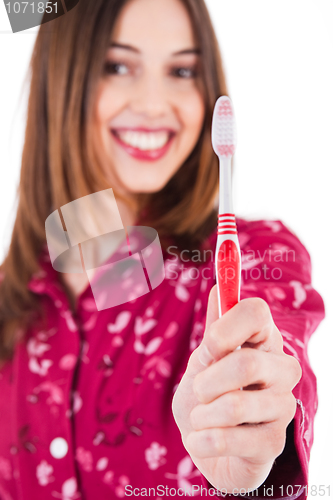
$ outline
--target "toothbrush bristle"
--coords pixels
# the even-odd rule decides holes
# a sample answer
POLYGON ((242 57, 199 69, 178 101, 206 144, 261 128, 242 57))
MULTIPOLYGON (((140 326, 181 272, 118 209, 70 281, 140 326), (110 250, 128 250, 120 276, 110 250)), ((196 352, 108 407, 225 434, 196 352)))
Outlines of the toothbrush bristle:
POLYGON ((233 156, 235 151, 235 145, 218 145, 220 146, 216 146, 218 152, 220 156, 233 156))
POLYGON ((219 101, 217 105, 217 112, 219 116, 233 116, 233 110, 230 101, 224 100, 220 101, 219 101))
POLYGON ((227 96, 222 96, 217 100, 214 111, 212 129, 212 142, 215 153, 219 156, 230 157, 234 155, 236 144, 236 131, 234 113, 231 101, 227 96))

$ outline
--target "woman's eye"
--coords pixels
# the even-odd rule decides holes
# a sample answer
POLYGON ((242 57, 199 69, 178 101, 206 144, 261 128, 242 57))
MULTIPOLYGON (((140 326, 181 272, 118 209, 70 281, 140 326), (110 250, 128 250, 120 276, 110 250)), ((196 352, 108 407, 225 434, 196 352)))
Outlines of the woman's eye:
POLYGON ((197 76, 197 72, 195 68, 191 68, 182 67, 178 68, 175 68, 172 72, 173 75, 179 78, 190 79, 190 78, 194 78, 197 76))
POLYGON ((104 70, 106 74, 120 75, 126 75, 129 71, 127 66, 123 63, 107 62, 106 61, 104 68, 104 70))

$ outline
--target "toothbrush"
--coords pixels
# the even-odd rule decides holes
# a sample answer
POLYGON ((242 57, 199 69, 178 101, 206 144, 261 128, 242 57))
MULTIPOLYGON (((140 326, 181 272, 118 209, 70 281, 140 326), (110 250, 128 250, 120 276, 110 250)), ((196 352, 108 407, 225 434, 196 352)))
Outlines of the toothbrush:
POLYGON ((240 249, 237 232, 236 219, 233 210, 232 204, 231 181, 231 159, 235 151, 236 143, 236 132, 234 112, 230 99, 226 96, 222 96, 216 102, 213 115, 212 130, 212 143, 214 151, 219 158, 220 166, 219 212, 218 219, 217 241, 215 257, 216 276, 218 295, 219 317, 220 317, 233 307, 240 299, 241 257, 240 249))

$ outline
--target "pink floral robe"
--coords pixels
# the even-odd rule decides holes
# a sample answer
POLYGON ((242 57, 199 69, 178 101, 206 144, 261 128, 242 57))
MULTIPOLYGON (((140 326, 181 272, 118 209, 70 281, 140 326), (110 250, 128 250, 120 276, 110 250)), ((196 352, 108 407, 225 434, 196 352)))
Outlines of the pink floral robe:
MULTIPOLYGON (((66 295, 45 253, 41 261, 41 271, 34 276, 29 285, 30 289, 39 296, 46 314, 47 323, 42 326, 37 324, 27 332, 24 341, 17 345, 13 361, 7 362, 0 372, 0 500, 83 499, 114 499, 132 496, 148 496, 153 499, 168 496, 180 497, 191 494, 198 497, 208 497, 211 486, 195 466, 182 443, 179 430, 174 421, 171 408, 173 394, 184 372, 190 354, 200 343, 203 335, 209 291, 215 283, 214 258, 205 263, 183 262, 164 252, 166 278, 156 289, 130 302, 98 312, 89 286, 80 296, 75 314, 71 312, 66 295)), ((313 420, 317 408, 316 379, 309 364, 307 345, 310 337, 324 316, 324 306, 321 297, 311 286, 311 266, 309 254, 294 234, 279 221, 248 221, 237 219, 242 254, 242 279, 241 298, 260 296, 268 302, 275 322, 283 336, 285 352, 294 355, 302 365, 303 375, 293 392, 298 401, 296 415, 289 427, 285 450, 277 459, 268 478, 255 494, 257 498, 265 497, 264 487, 274 489, 271 498, 306 498, 309 455, 313 440, 313 420)), ((215 230, 206 243, 214 252, 216 243, 215 230)))

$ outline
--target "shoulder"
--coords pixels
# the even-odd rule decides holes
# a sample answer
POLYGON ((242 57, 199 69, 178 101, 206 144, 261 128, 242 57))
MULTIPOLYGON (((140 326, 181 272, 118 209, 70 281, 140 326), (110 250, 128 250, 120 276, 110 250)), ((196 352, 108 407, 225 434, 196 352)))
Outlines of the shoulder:
POLYGON ((266 300, 274 311, 275 322, 280 314, 284 317, 283 321, 289 321, 292 315, 294 319, 297 314, 302 316, 307 321, 313 331, 326 314, 323 300, 319 293, 313 288, 311 281, 311 259, 307 250, 293 230, 280 220, 249 220, 239 219, 238 224, 238 229, 242 258, 242 294, 243 298, 250 296, 260 296, 266 300))
POLYGON ((289 280, 296 279, 308 284, 311 280, 311 259, 308 251, 293 230, 280 220, 249 220, 239 219, 238 226, 239 240, 242 253, 242 263, 244 268, 252 260, 259 264, 266 264, 270 267, 277 266, 283 273, 284 278, 289 280))
MULTIPOLYGON (((242 269, 244 279, 247 279, 248 275, 252 268, 258 268, 261 274, 262 265, 271 268, 279 267, 275 272, 288 281, 295 279, 308 284, 311 280, 311 260, 308 251, 293 230, 280 220, 269 220, 263 219, 253 220, 236 217, 238 234, 242 257, 242 269)), ((215 229, 204 242, 202 246, 209 247, 213 252, 216 247, 217 235, 215 229)), ((256 279, 256 271, 252 271, 253 279, 256 279)))
POLYGON ((283 241, 301 252, 305 253, 309 257, 307 250, 293 230, 280 220, 266 220, 262 219, 258 220, 253 220, 237 219, 237 223, 238 231, 243 244, 246 244, 251 241, 252 243, 261 239, 263 243, 275 241, 273 242, 283 241))

